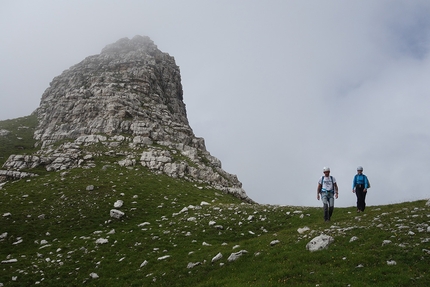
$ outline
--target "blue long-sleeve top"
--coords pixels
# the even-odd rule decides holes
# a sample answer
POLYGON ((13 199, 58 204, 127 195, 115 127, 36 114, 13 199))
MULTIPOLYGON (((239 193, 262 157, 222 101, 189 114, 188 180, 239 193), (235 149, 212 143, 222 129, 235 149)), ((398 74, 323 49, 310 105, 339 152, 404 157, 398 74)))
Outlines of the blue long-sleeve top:
POLYGON ((364 184, 364 188, 367 189, 369 185, 367 177, 363 174, 356 174, 353 181, 352 186, 353 190, 358 184, 364 184))

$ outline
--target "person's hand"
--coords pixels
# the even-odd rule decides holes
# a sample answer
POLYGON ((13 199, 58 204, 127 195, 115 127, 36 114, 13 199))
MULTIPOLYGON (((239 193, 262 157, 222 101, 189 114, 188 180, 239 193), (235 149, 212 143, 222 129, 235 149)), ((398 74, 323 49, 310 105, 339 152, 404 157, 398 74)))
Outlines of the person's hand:
POLYGON ((336 191, 335 196, 335 198, 338 199, 338 193, 336 191))
POLYGON ((320 195, 318 193, 317 197, 317 200, 320 200, 320 195))
POLYGON ((355 193, 355 188, 351 191, 354 193, 355 193))
POLYGON ((367 192, 367 189, 364 189, 363 192, 367 192))

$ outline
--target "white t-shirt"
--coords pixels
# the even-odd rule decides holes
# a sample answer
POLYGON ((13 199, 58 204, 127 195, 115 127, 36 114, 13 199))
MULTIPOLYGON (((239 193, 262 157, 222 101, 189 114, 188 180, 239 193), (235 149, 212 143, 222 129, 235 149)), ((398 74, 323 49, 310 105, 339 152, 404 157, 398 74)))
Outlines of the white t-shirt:
POLYGON ((331 179, 330 176, 326 177, 324 176, 323 178, 321 177, 318 182, 318 184, 322 184, 322 191, 334 191, 334 186, 333 186, 336 181, 335 177, 331 176, 331 179), (323 180, 323 183, 320 182, 323 180))

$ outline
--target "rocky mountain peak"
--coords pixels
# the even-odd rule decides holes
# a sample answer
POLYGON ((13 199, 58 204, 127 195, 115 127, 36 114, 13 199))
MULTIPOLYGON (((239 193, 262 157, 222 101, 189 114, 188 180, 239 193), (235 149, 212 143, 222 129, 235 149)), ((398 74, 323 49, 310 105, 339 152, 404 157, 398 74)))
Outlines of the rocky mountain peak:
POLYGON ((43 146, 63 138, 76 138, 82 135, 95 134, 99 133, 113 135, 123 133, 148 137, 156 141, 184 142, 190 144, 195 137, 188 123, 183 97, 179 67, 175 63, 174 58, 160 51, 148 37, 137 36, 130 40, 124 38, 104 48, 101 54, 88 57, 78 64, 65 71, 59 76, 54 78, 49 87, 43 94, 38 112, 39 120, 39 125, 35 133, 36 139, 40 141, 43 146))
POLYGON ((183 96, 180 71, 173 57, 159 50, 149 37, 136 36, 131 39, 125 38, 107 46, 97 55, 90 56, 66 70, 60 75, 54 78, 42 96, 40 105, 36 112, 38 117, 38 124, 34 136, 40 149, 36 155, 28 156, 12 155, 3 166, 10 171, 17 171, 43 165, 49 170, 61 170, 78 167, 94 168, 93 159, 101 153, 90 153, 84 147, 89 145, 100 144, 110 148, 109 154, 122 158, 116 163, 125 166, 143 165, 157 172, 206 184, 232 194, 250 202, 237 177, 226 172, 221 167, 221 162, 206 150, 204 139, 195 136, 188 122, 183 96))

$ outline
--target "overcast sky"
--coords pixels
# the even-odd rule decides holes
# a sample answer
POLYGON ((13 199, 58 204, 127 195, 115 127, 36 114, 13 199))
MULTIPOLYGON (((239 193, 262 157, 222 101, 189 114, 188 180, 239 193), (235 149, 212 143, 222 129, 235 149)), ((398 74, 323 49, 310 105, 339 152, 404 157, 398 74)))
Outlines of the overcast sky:
POLYGON ((124 37, 131 38, 136 35, 149 36, 162 51, 174 56, 180 69, 189 122, 196 135, 205 139, 208 151, 221 161, 226 171, 237 175, 248 195, 258 203, 316 206, 322 205, 316 198, 316 187, 324 166, 329 166, 340 187, 340 195, 334 206, 354 206, 357 200, 351 191, 352 179, 359 164, 373 184, 366 199, 369 206, 429 198, 430 146, 430 1, 424 0, 293 1, 177 0, 165 1, 95 1, 40 1, 0 0, 0 120, 27 116, 39 106, 41 96, 53 78, 90 55, 99 54, 104 47, 124 37))

